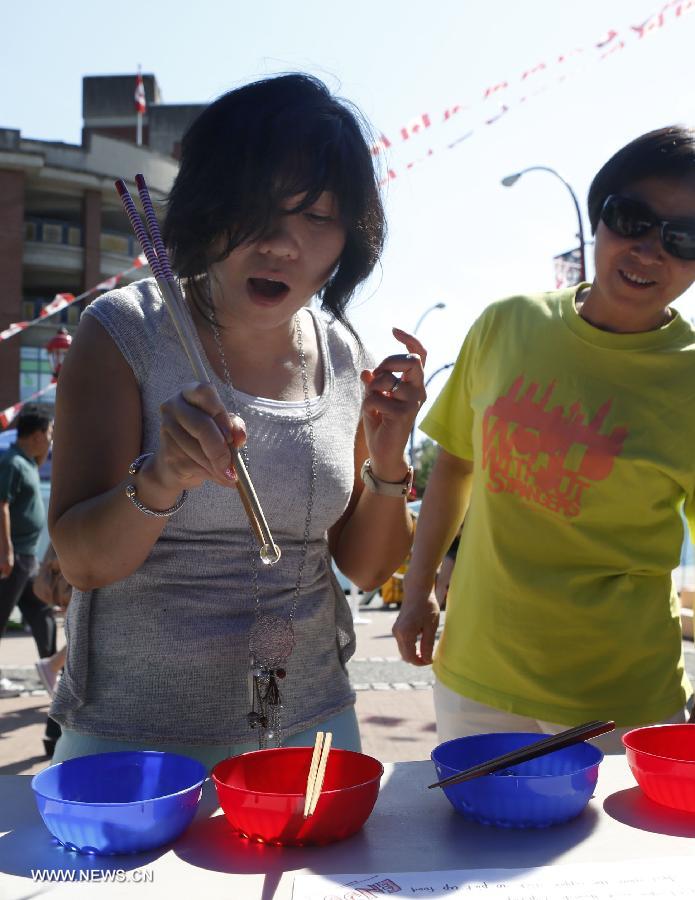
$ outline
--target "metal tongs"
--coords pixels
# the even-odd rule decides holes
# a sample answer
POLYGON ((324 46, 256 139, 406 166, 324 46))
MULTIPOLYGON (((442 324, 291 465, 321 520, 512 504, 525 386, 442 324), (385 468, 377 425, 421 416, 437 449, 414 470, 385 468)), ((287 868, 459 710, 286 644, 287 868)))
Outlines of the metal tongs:
MULTIPOLYGON (((195 377, 199 382, 209 384, 210 379, 197 349, 191 322, 188 317, 185 301, 178 282, 173 273, 144 177, 138 173, 135 179, 149 231, 149 236, 125 183, 122 179, 116 180, 115 186, 157 284, 163 300, 172 320, 183 348, 191 364, 195 377)), ((259 555, 264 564, 273 565, 280 559, 281 551, 274 541, 244 462, 237 448, 231 447, 234 468, 238 477, 238 491, 251 527, 259 545, 259 555)))

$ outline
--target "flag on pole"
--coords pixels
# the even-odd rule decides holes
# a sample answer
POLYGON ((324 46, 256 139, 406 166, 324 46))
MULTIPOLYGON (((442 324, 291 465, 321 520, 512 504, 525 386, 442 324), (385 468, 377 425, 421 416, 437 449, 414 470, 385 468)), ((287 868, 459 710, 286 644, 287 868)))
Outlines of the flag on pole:
POLYGON ((147 109, 146 98, 143 80, 141 72, 139 70, 136 77, 136 84, 134 96, 135 108, 136 112, 140 115, 145 113, 147 109))

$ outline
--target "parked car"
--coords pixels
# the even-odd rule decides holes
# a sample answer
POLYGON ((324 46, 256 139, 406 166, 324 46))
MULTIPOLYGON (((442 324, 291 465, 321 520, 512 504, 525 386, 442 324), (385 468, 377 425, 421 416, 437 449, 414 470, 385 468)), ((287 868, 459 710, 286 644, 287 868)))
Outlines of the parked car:
POLYGON ((353 591, 354 585, 338 568, 334 559, 332 563, 333 570, 339 584, 346 595, 350 595, 353 591))

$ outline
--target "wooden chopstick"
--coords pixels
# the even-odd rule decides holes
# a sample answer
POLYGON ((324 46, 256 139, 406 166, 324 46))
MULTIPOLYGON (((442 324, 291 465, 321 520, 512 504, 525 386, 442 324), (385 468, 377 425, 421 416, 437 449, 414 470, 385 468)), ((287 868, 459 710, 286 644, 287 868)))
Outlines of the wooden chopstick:
POLYGON ((307 784, 304 811, 304 819, 310 817, 315 811, 321 792, 325 775, 328 757, 332 741, 332 732, 318 732, 316 737, 307 784))
POLYGON ((314 784, 312 799, 308 814, 309 817, 314 813, 320 796, 324 780, 327 765, 328 757, 332 741, 332 732, 327 732, 324 737, 324 741, 321 751, 321 756, 314 784))
POLYGON ((537 757, 613 730, 615 726, 614 721, 593 721, 569 729, 518 749, 471 767, 461 772, 428 786, 429 789, 439 787, 443 787, 459 783, 489 774, 512 765, 521 763, 537 757))
POLYGON ((313 795, 313 790, 323 743, 324 733, 319 730, 316 735, 307 783, 306 789, 304 809, 304 818, 308 817, 313 795))

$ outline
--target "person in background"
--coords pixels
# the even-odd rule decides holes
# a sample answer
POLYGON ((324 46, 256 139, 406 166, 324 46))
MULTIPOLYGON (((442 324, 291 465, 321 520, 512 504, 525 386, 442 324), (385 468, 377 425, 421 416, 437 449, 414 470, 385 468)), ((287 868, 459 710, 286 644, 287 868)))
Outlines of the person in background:
MULTIPOLYGON (((45 552, 36 577, 33 582, 33 590, 35 595, 54 612, 65 613, 71 598, 72 588, 64 578, 54 547, 50 543, 45 552)), ((65 663, 66 655, 65 644, 61 649, 46 657, 39 659, 36 664, 37 673, 48 693, 52 698, 59 677, 65 663)))
POLYGON ((39 539, 47 518, 41 493, 39 468, 47 458, 51 446, 53 427, 52 417, 38 406, 23 406, 15 421, 17 435, 15 443, 0 457, 0 638, 14 608, 17 604, 31 629, 41 657, 55 653, 55 623, 49 609, 33 594, 31 582, 39 569, 36 554, 39 539))
POLYGON ((466 518, 448 597, 446 621, 434 659, 436 716, 440 740, 488 731, 556 732, 589 720, 614 720, 617 729, 596 742, 613 753, 622 751, 620 737, 633 725, 687 721, 693 692, 684 668, 679 610, 671 573, 679 561, 683 535, 680 511, 695 523, 695 327, 671 306, 695 281, 695 130, 675 125, 642 135, 617 152, 594 177, 588 196, 589 217, 595 237, 595 280, 560 291, 508 298, 487 307, 469 332, 447 385, 420 427, 441 447, 423 501, 402 608, 393 629, 403 658, 419 666, 431 663, 440 608, 431 590, 438 566, 464 514, 466 518))
POLYGON ((446 606, 446 601, 457 555, 460 541, 460 531, 458 532, 447 551, 436 574, 434 588, 435 597, 439 606, 440 610, 444 610, 446 606))
POLYGON ((313 745, 317 730, 333 732, 333 746, 359 750, 360 740, 346 665, 356 643, 350 608, 331 568, 331 556, 347 577, 365 590, 374 589, 402 562, 412 546, 412 526, 406 503, 413 476, 404 451, 424 394, 424 347, 412 336, 394 328, 395 350, 375 365, 348 323, 345 310, 354 291, 370 274, 382 250, 385 223, 369 136, 354 108, 309 76, 294 74, 261 80, 225 94, 205 109, 183 137, 181 165, 168 200, 163 233, 185 296, 185 318, 213 383, 192 383, 190 366, 152 278, 104 295, 87 308, 59 379, 49 530, 65 576, 75 588, 66 619, 68 656, 51 711, 64 727, 54 760, 117 749, 173 749, 211 765, 230 755, 275 744, 313 745), (275 565, 263 565, 237 492, 232 448, 240 448, 282 557, 275 565))
MULTIPOLYGON (((52 417, 47 411, 35 405, 24 405, 16 419, 16 441, 0 458, 0 638, 4 632, 13 609, 18 606, 33 635, 40 659, 49 658, 56 652, 56 624, 52 610, 37 597, 33 589, 33 580, 38 571, 37 548, 46 519, 46 513, 41 493, 39 469, 47 459, 51 446, 53 427, 52 417)), ((44 738, 44 749, 47 756, 51 756, 60 732, 58 724, 49 717, 44 738)))

